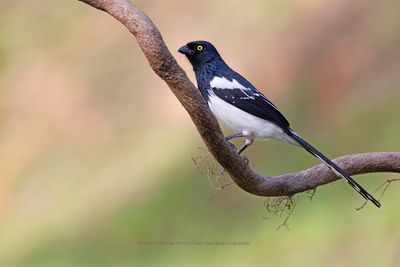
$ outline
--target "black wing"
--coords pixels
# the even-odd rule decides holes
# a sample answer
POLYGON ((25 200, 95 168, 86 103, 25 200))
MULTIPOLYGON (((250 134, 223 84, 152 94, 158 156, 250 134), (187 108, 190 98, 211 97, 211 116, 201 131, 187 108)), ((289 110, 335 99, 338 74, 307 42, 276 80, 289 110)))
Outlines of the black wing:
POLYGON ((261 93, 256 90, 251 88, 239 89, 230 89, 216 88, 211 88, 214 94, 226 102, 242 110, 255 116, 266 120, 273 123, 278 126, 282 128, 285 132, 290 133, 290 124, 286 119, 278 110, 276 106, 261 93))

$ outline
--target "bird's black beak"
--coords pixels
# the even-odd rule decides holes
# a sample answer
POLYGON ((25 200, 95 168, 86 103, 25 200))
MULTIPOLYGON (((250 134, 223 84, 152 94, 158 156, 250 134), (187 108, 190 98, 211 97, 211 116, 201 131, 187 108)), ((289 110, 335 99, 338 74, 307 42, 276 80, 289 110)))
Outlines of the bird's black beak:
POLYGON ((178 52, 182 54, 189 55, 193 55, 195 52, 186 45, 184 46, 183 46, 180 48, 179 48, 178 52))

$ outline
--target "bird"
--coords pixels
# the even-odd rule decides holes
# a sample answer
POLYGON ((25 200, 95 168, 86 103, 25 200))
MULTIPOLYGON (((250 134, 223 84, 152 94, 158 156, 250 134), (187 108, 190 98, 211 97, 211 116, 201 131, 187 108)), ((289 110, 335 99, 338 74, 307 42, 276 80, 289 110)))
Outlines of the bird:
POLYGON ((274 103, 252 85, 248 80, 228 66, 219 53, 213 44, 207 41, 192 41, 179 48, 178 52, 186 56, 193 68, 197 82, 198 88, 209 108, 218 121, 222 122, 235 133, 224 138, 227 141, 237 138, 245 138, 245 144, 236 152, 240 154, 247 148, 257 139, 273 139, 281 141, 303 148, 312 155, 318 159, 334 172, 337 176, 342 178, 363 197, 379 208, 383 205, 378 201, 354 180, 341 168, 304 139, 291 128, 290 124, 274 103))

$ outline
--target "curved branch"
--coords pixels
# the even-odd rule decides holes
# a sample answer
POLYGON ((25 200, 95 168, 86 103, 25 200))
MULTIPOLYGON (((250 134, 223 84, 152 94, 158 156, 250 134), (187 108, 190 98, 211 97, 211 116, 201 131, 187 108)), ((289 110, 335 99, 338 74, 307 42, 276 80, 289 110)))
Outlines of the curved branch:
MULTIPOLYGON (((126 26, 135 37, 152 68, 159 77, 164 80, 189 114, 204 142, 212 154, 222 167, 226 170, 237 185, 244 190, 252 194, 263 196, 286 196, 312 189, 318 186, 340 179, 322 164, 302 171, 282 175, 275 177, 267 177, 256 174, 232 148, 225 141, 221 130, 215 118, 211 113, 201 95, 171 54, 165 44, 160 33, 149 17, 128 0, 78 0, 99 9, 105 11, 126 26)), ((374 172, 395 172, 400 173, 400 152, 382 152, 350 155, 333 160, 350 175, 374 172)))

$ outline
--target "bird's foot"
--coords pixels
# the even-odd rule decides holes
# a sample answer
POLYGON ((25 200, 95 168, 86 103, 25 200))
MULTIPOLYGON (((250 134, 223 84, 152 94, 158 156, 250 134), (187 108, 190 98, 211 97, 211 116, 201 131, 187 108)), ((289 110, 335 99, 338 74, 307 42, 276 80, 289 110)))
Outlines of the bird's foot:
POLYGON ((246 156, 241 156, 244 161, 245 161, 246 165, 249 165, 249 158, 246 156))
POLYGON ((232 150, 237 151, 237 147, 232 143, 228 141, 227 142, 232 150))
MULTIPOLYGON (((236 146, 233 143, 229 142, 225 137, 225 139, 229 145, 231 149, 237 152, 238 151, 236 146)), ((244 160, 247 165, 249 165, 249 158, 246 156, 241 155, 239 154, 243 160, 244 160)), ((220 173, 220 175, 224 175, 225 173, 225 169, 223 168, 221 168, 220 173)))

